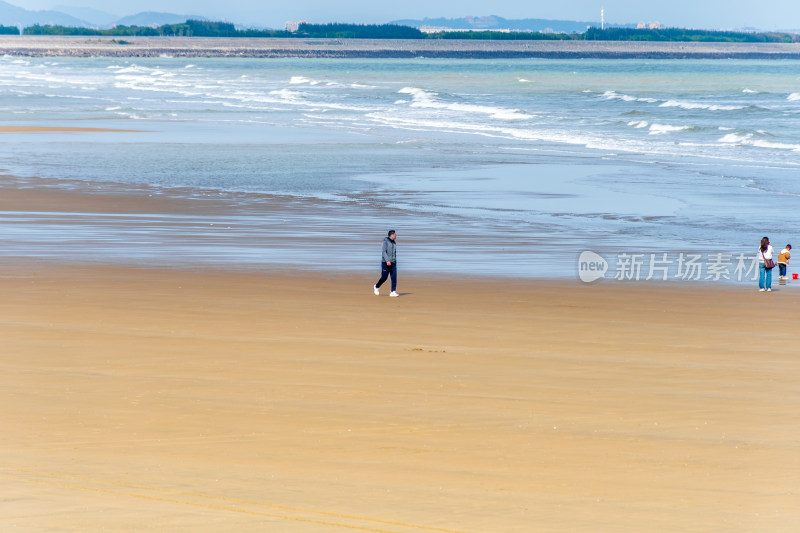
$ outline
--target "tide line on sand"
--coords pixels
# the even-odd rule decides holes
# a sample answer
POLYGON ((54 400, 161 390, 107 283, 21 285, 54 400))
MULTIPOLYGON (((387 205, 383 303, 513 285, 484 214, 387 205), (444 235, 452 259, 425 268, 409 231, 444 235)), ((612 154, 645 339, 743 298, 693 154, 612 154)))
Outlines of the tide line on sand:
POLYGON ((115 129, 107 128, 68 127, 59 126, 55 127, 29 126, 0 126, 0 133, 37 133, 60 132, 141 132, 142 130, 115 129))

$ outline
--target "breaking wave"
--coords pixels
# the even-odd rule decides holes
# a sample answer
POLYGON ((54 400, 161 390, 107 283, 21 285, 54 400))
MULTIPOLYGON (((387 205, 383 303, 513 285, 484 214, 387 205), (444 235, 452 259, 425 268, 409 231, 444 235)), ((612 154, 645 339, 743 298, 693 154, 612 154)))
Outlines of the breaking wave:
POLYGON ((438 109, 444 109, 452 111, 483 114, 491 116, 492 118, 518 120, 533 118, 532 115, 527 114, 517 109, 513 109, 500 107, 442 101, 436 92, 428 91, 414 87, 404 87, 397 92, 400 94, 406 94, 412 97, 411 107, 438 109))
POLYGON ((714 111, 728 111, 744 109, 749 106, 735 105, 703 104, 703 103, 690 102, 675 100, 669 100, 659 105, 659 107, 665 108, 672 107, 677 107, 682 109, 691 110, 704 109, 714 111))

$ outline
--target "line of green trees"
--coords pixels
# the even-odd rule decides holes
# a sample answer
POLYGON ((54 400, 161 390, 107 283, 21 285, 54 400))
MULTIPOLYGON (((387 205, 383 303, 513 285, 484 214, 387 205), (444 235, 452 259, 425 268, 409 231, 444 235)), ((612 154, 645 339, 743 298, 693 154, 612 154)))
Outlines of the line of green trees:
MULTIPOLYGON (((296 32, 275 30, 236 29, 232 23, 195 20, 188 20, 184 23, 163 25, 158 27, 138 26, 119 26, 109 29, 101 29, 43 25, 35 25, 24 29, 24 34, 35 35, 153 36, 176 37, 279 37, 324 38, 417 39, 476 39, 499 40, 594 40, 617 41, 649 41, 783 43, 800 42, 800 36, 786 33, 760 33, 683 29, 679 28, 649 29, 616 28, 600 29, 592 27, 582 34, 526 32, 476 31, 444 31, 426 34, 414 27, 391 24, 345 24, 341 23, 319 24, 302 23, 296 32)), ((20 31, 14 27, 0 26, 0 34, 16 34, 20 31)))
POLYGON ((317 24, 301 23, 298 28, 297 34, 304 37, 317 38, 351 38, 392 39, 424 39, 426 35, 417 28, 392 24, 369 25, 333 23, 327 24, 317 24))
POLYGON ((772 32, 768 33, 698 30, 675 28, 653 29, 611 28, 601 30, 591 26, 583 36, 587 40, 626 41, 669 41, 692 42, 737 42, 756 43, 760 42, 779 43, 785 43, 798 42, 798 35, 772 32))
POLYGON ((55 25, 35 25, 24 29, 24 35, 80 35, 103 36, 155 36, 178 37, 243 37, 256 36, 261 37, 286 36, 288 32, 264 30, 237 30, 233 24, 224 22, 203 21, 195 20, 189 20, 179 24, 166 24, 158 27, 140 26, 118 26, 108 29, 103 29, 59 26, 55 25))
MULTIPOLYGON (((71 27, 48 25, 35 25, 24 29, 24 34, 37 35, 152 36, 179 37, 295 37, 318 38, 423 39, 427 36, 415 27, 388 24, 379 25, 371 24, 344 24, 340 23, 320 24, 301 23, 297 32, 277 30, 236 29, 232 23, 194 20, 189 20, 179 24, 166 24, 155 28, 146 26, 119 26, 109 29, 71 27)), ((20 33, 15 27, 13 33, 20 33)))
POLYGON ((25 28, 22 32, 26 35, 44 35, 67 36, 158 36, 162 35, 157 29, 148 27, 138 26, 118 26, 114 28, 103 30, 81 27, 73 27, 54 25, 37 25, 39 24, 25 28))

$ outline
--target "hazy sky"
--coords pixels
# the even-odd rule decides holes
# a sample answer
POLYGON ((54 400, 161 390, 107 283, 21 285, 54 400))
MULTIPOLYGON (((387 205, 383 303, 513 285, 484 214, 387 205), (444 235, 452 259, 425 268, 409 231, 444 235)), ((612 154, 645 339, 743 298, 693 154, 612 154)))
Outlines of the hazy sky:
POLYGON ((199 15, 232 21, 237 23, 282 27, 286 20, 306 19, 312 22, 328 22, 332 21, 370 23, 381 22, 404 18, 479 16, 493 14, 509 18, 541 18, 592 21, 599 20, 600 7, 605 8, 606 21, 622 23, 645 21, 657 21, 670 26, 713 28, 755 27, 766 30, 800 28, 800 0, 664 0, 655 2, 646 0, 570 0, 559 2, 536 0, 442 0, 433 2, 426 0, 381 1, 377 0, 294 0, 288 1, 250 0, 105 0, 9 0, 9 2, 30 9, 49 9, 58 4, 95 8, 120 15, 126 15, 142 11, 156 11, 199 15))

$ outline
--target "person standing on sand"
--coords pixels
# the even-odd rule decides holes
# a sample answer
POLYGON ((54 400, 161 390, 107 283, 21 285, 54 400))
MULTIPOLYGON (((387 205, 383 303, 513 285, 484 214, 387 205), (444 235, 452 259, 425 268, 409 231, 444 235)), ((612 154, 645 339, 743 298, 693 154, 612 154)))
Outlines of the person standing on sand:
POLYGON ((772 260, 773 254, 773 249, 768 238, 766 236, 761 239, 759 251, 759 289, 762 293, 764 291, 771 292, 772 272, 774 265, 770 268, 766 268, 766 260, 772 260))
POLYGON ((790 257, 790 252, 792 248, 791 244, 787 244, 786 246, 779 254, 777 263, 779 268, 779 280, 786 280, 787 276, 787 269, 790 257))
POLYGON ((379 287, 391 276, 391 290, 390 297, 396 297, 400 295, 396 292, 397 278, 396 251, 396 234, 395 230, 390 230, 384 239, 382 249, 381 277, 373 287, 375 296, 380 295, 379 287))

